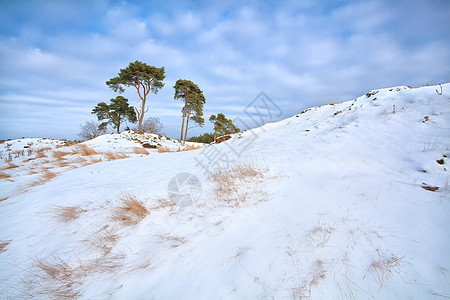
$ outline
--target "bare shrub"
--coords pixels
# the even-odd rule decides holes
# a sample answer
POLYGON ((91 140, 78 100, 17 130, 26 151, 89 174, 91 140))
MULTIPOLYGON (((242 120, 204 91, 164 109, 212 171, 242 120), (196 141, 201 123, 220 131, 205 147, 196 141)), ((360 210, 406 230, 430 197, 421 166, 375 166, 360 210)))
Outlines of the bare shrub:
POLYGON ((379 288, 381 289, 384 283, 396 274, 400 274, 401 269, 404 264, 402 260, 406 257, 405 256, 401 257, 396 256, 395 254, 392 254, 388 257, 380 257, 380 259, 372 262, 367 272, 364 276, 363 279, 365 278, 368 272, 372 272, 375 279, 379 284, 379 288))
POLYGON ((163 130, 164 126, 161 122, 159 118, 155 117, 150 117, 144 121, 142 126, 142 130, 145 132, 149 132, 155 134, 161 134, 162 130, 163 130))
POLYGON ((81 131, 78 135, 83 139, 85 140, 89 140, 97 137, 106 133, 106 129, 98 125, 101 125, 93 121, 89 121, 84 123, 80 125, 81 127, 81 131))
POLYGON ((138 200, 134 194, 130 192, 126 192, 121 195, 119 200, 121 205, 115 208, 113 214, 113 219, 121 222, 127 225, 134 225, 138 223, 146 217, 149 213, 149 212, 142 201, 138 200))
POLYGON ((82 213, 86 212, 86 210, 73 206, 55 206, 52 210, 54 214, 58 221, 63 222, 69 222, 74 220, 78 218, 82 213))

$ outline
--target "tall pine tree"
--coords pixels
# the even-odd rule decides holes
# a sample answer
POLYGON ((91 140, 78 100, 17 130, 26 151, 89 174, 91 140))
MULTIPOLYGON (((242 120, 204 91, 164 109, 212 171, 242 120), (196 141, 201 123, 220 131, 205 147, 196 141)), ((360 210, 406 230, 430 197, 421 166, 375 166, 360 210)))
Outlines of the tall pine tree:
POLYGON ((184 143, 187 137, 187 133, 189 128, 189 119, 195 122, 201 126, 204 124, 203 111, 203 107, 206 101, 202 91, 196 84, 189 80, 178 79, 174 86, 175 92, 174 98, 175 100, 179 99, 184 101, 184 105, 182 109, 182 118, 183 116, 181 131, 181 135, 180 140, 184 143))
POLYGON ((146 105, 147 96, 150 92, 157 93, 164 85, 162 81, 165 79, 165 71, 164 67, 158 68, 139 61, 131 62, 125 69, 121 69, 117 76, 107 81, 106 83, 113 91, 122 93, 126 90, 123 88, 132 86, 135 88, 142 103, 140 109, 135 108, 139 123, 138 128, 139 132, 142 132, 142 124, 145 112, 149 109, 146 105))

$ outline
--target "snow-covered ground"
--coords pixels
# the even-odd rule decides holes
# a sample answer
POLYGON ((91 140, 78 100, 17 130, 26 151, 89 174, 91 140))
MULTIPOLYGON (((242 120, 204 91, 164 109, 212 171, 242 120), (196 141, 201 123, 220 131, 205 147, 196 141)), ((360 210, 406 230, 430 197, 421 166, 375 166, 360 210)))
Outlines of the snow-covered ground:
POLYGON ((66 163, 59 165, 49 157, 57 150, 46 150, 48 162, 39 160, 3 162, 0 209, 0 297, 7 299, 28 298, 145 299, 450 299, 450 208, 448 158, 450 154, 450 84, 444 84, 442 96, 435 92, 436 87, 411 88, 397 87, 372 91, 352 101, 309 109, 291 118, 237 134, 227 142, 188 152, 137 154, 122 149, 141 143, 117 135, 111 139, 105 136, 83 143, 98 154, 82 155, 80 149, 64 156, 66 163), (193 201, 192 205, 173 205, 174 194, 193 201), (105 152, 128 153, 124 159, 106 160, 105 152), (45 179, 42 169, 55 174, 45 179), (126 206, 141 201, 143 206, 126 206), (80 158, 92 163, 83 165, 80 158))

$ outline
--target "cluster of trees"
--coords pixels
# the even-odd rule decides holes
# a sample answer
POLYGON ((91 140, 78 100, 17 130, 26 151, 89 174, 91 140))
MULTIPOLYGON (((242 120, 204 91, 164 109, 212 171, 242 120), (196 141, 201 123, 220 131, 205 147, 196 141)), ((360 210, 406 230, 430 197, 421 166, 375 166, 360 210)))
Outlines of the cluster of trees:
MULTIPOLYGON (((157 94, 160 89, 164 87, 165 71, 164 67, 158 68, 139 61, 131 62, 126 68, 120 70, 117 76, 105 82, 114 92, 123 93, 126 88, 135 88, 141 102, 139 108, 130 106, 127 99, 121 95, 111 99, 109 104, 102 102, 98 103, 91 113, 96 115, 98 120, 103 122, 94 129, 94 122, 88 122, 82 125, 82 132, 80 135, 85 138, 92 138, 106 132, 106 126, 111 125, 119 133, 122 122, 126 121, 132 123, 138 122, 138 132, 145 132, 160 133, 163 127, 158 118, 153 117, 144 121, 144 115, 148 110, 147 99, 150 93, 157 94)), ((178 79, 173 87, 175 90, 174 99, 183 101, 184 104, 181 110, 182 116, 182 120, 180 141, 185 142, 188 134, 188 130, 195 127, 204 125, 205 121, 203 117, 203 107, 206 101, 203 91, 192 80, 178 79)), ((234 124, 221 113, 216 116, 212 114, 209 119, 214 125, 214 134, 210 133, 206 133, 200 137, 196 137, 198 141, 206 142, 210 142, 218 136, 232 133, 240 131, 234 124)))

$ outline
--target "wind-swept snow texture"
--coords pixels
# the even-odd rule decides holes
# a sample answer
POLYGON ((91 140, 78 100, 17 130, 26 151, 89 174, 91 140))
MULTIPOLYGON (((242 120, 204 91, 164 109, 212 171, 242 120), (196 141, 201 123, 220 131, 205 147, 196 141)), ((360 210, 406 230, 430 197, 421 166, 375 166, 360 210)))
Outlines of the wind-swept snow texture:
MULTIPOLYGON (((450 299, 450 213, 449 181, 450 129, 450 84, 443 84, 440 96, 434 87, 416 88, 398 87, 372 91, 352 101, 309 109, 291 118, 241 133, 229 141, 194 151, 174 153, 152 153, 63 170, 55 177, 21 192, 9 187, 0 205, 0 298, 9 299, 26 298, 51 299, 72 298, 95 299, 450 299), (167 192, 168 183, 178 174, 187 172, 197 177, 201 184, 193 205, 179 206, 170 201, 167 192)), ((0 186, 19 185, 22 180, 6 162, 0 186)), ((97 149, 108 149, 107 143, 101 144, 99 137, 94 144, 97 149)))

